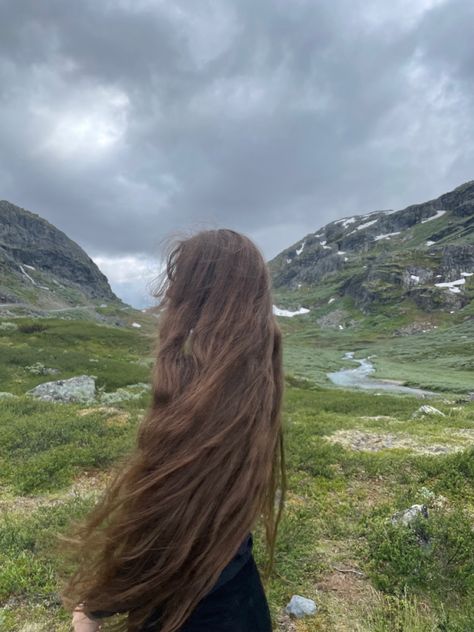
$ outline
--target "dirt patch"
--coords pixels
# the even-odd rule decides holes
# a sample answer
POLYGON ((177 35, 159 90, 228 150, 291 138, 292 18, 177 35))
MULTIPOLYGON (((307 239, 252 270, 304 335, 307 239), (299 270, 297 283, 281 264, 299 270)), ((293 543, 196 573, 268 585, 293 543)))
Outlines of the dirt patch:
POLYGON ((457 436, 463 439, 466 439, 470 441, 474 441, 474 429, 449 429, 450 434, 453 435, 457 436))
POLYGON ((363 416, 359 418, 361 419, 369 421, 378 421, 382 420, 391 421, 398 421, 395 417, 383 415, 379 415, 375 416, 363 416))
POLYGON ((276 616, 276 626, 277 624, 276 630, 279 632, 298 632, 295 621, 290 618, 290 616, 285 613, 276 616))
POLYGON ((98 494, 105 488, 106 484, 110 477, 110 473, 106 472, 88 472, 80 474, 70 487, 58 493, 33 496, 17 496, 0 500, 0 512, 4 510, 8 513, 13 513, 30 512, 42 507, 49 507, 62 504, 74 497, 80 497, 84 498, 98 494))
POLYGON ((407 435, 390 433, 373 433, 354 429, 352 430, 340 430, 325 438, 331 443, 335 443, 356 451, 376 452, 389 449, 407 449, 420 454, 440 455, 454 452, 462 450, 464 446, 456 445, 447 445, 439 444, 425 445, 407 435))
POLYGON ((102 406, 98 407, 91 407, 82 409, 78 413, 79 416, 86 416, 97 413, 102 413, 108 416, 105 422, 108 427, 115 426, 122 426, 126 425, 130 418, 130 414, 127 412, 117 408, 109 406, 102 406))
POLYGON ((330 593, 337 599, 342 601, 346 604, 357 604, 367 596, 371 588, 369 583, 358 569, 341 564, 341 569, 337 570, 326 576, 316 584, 317 590, 326 593, 330 593))
POLYGON ((340 563, 340 570, 334 570, 322 578, 316 585, 319 595, 320 615, 323 623, 322 630, 330 630, 334 632, 353 632, 361 622, 360 616, 361 604, 369 604, 373 599, 373 589, 367 579, 362 575, 358 569, 348 564, 340 563))
POLYGON ((119 409, 114 407, 106 406, 100 406, 98 407, 91 407, 82 409, 77 412, 78 416, 85 416, 96 413, 105 413, 111 415, 123 412, 119 409))

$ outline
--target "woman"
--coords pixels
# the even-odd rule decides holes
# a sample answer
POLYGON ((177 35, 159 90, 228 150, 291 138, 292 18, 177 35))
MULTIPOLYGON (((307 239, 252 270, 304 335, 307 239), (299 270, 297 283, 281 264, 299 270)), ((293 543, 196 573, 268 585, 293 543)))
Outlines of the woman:
POLYGON ((280 414, 283 388, 281 333, 272 312, 271 281, 265 259, 249 238, 230 229, 205 230, 170 245, 164 277, 154 296, 159 300, 159 331, 152 374, 152 402, 138 430, 136 448, 119 467, 104 496, 68 541, 78 567, 62 590, 63 605, 73 612, 75 632, 95 632, 106 616, 120 612, 125 616, 108 618, 107 630, 179 632, 271 632, 268 604, 252 552, 252 529, 262 523, 267 555, 264 579, 269 577, 273 563, 276 534, 284 500, 285 484, 283 437, 280 414))

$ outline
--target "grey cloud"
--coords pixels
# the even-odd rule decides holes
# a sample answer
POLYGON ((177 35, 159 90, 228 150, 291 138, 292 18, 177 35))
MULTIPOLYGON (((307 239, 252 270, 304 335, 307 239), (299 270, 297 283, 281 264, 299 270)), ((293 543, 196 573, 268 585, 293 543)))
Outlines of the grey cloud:
POLYGON ((471 0, 441 2, 415 16, 406 14, 411 5, 399 0, 385 16, 378 2, 248 0, 194 3, 109 0, 73 3, 20 0, 0 3, 0 196, 38 212, 67 232, 92 254, 108 256, 136 253, 154 255, 160 238, 176 228, 202 224, 229 226, 255 236, 268 258, 322 224, 348 213, 400 206, 434 197, 472 177, 474 143, 470 123, 474 112, 472 27, 474 20, 471 0))

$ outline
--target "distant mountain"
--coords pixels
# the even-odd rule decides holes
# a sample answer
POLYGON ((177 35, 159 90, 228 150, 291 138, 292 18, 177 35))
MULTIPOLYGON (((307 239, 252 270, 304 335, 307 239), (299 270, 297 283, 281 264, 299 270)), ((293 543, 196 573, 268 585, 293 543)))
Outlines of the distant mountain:
POLYGON ((69 238, 61 231, 41 217, 6 201, 0 201, 0 304, 22 304, 33 305, 47 309, 94 304, 104 301, 125 305, 113 292, 106 277, 80 246, 69 238))
POLYGON ((269 262, 276 294, 287 304, 318 309, 331 303, 331 309, 342 307, 369 314, 382 310, 401 313, 410 309, 426 313, 438 311, 455 312, 474 304, 474 181, 470 181, 434 200, 410 206, 402 210, 381 210, 336 220, 315 232, 309 234, 279 254, 269 262))

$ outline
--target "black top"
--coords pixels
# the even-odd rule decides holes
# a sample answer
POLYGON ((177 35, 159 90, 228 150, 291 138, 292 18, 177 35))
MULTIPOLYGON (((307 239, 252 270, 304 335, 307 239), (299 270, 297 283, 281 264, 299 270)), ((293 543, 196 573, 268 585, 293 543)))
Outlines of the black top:
POLYGON ((240 546, 235 555, 223 570, 217 580, 212 589, 207 594, 211 593, 235 576, 248 560, 252 554, 253 542, 252 534, 250 532, 249 534, 240 546))
MULTIPOLYGON (((250 532, 242 543, 234 556, 224 568, 218 578, 215 584, 207 594, 211 594, 212 593, 234 577, 242 568, 252 555, 253 547, 253 538, 250 532)), ((91 618, 98 619, 116 614, 122 611, 118 610, 113 612, 102 610, 97 610, 86 614, 91 618)))

